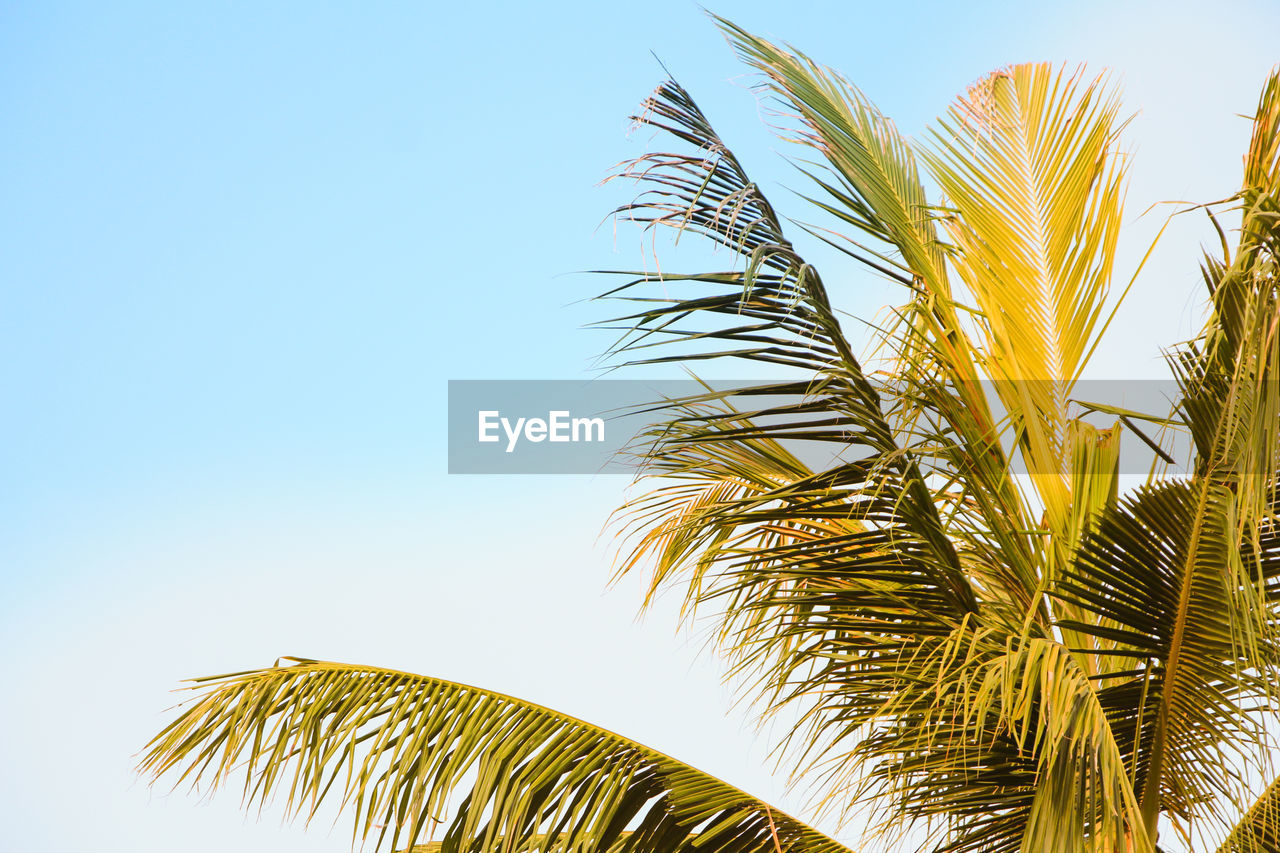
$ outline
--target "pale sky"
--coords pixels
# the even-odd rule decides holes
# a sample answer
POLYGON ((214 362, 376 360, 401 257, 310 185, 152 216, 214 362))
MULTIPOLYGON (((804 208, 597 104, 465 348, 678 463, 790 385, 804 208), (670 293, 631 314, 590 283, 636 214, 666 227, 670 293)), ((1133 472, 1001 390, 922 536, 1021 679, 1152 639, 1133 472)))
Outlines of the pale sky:
MULTIPOLYGON (((614 6, 588 3, 430 8, 422 4, 228 4, 197 12, 171 4, 7 4, 0 11, 0 283, 0 383, 7 405, 0 431, 0 637, 11 652, 2 660, 0 846, 17 851, 348 851, 349 825, 281 826, 278 813, 246 819, 233 789, 209 800, 147 787, 132 774, 133 756, 163 724, 181 678, 269 665, 282 654, 378 664, 475 683, 559 708, 646 743, 802 814, 802 801, 769 772, 766 741, 756 736, 695 637, 676 634, 671 601, 637 623, 637 583, 606 591, 611 555, 599 532, 625 486, 619 477, 449 477, 445 472, 445 382, 450 379, 583 378, 607 338, 579 327, 605 310, 579 302, 604 284, 576 270, 640 265, 643 239, 601 221, 626 191, 595 186, 614 163, 645 150, 647 135, 628 135, 627 115, 663 77, 653 50, 692 93, 783 211, 805 216, 787 189, 803 187, 768 131, 731 51, 693 2, 614 6)), ((1258 87, 1279 56, 1280 10, 1268 3, 1060 3, 1036 18, 1024 2, 908 5, 736 3, 712 8, 754 31, 793 43, 851 78, 910 134, 919 134, 957 92, 995 66, 1034 59, 1111 68, 1132 112, 1130 226, 1118 269, 1125 278, 1164 214, 1138 215, 1158 200, 1210 201, 1234 191, 1258 87)), ((1194 331, 1203 299, 1196 264, 1204 220, 1184 216, 1168 232, 1096 357, 1092 375, 1131 379, 1163 375, 1157 352, 1194 331)), ((872 318, 895 294, 890 286, 824 274, 846 308, 872 318)))

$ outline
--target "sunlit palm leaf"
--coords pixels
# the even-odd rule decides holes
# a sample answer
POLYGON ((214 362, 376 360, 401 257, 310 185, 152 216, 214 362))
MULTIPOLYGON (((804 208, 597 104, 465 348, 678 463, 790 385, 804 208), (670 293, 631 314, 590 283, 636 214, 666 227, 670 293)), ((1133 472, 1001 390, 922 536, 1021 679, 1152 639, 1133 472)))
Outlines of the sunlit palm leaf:
POLYGON ((765 74, 771 89, 802 120, 801 141, 822 154, 833 180, 820 184, 829 196, 827 211, 897 251, 902 269, 921 278, 925 286, 942 301, 938 308, 951 316, 944 249, 938 238, 912 150, 893 125, 858 90, 834 73, 795 51, 784 49, 745 31, 723 18, 716 19, 744 60, 765 74))
POLYGON ((629 330, 613 352, 631 356, 654 337, 749 344, 710 352, 682 348, 674 355, 634 359, 629 363, 723 357, 790 365, 806 371, 800 381, 776 382, 679 401, 669 407, 674 416, 658 432, 646 458, 647 472, 698 477, 698 464, 719 465, 726 444, 740 443, 747 456, 786 441, 826 442, 845 447, 857 458, 814 473, 792 461, 776 485, 747 500, 727 503, 719 525, 787 523, 788 511, 801 520, 868 517, 897 526, 904 552, 919 549, 919 580, 938 589, 945 611, 958 616, 976 607, 928 489, 910 457, 898 447, 881 408, 881 400, 849 350, 817 272, 803 261, 783 235, 777 215, 684 91, 668 82, 650 99, 640 120, 697 147, 692 154, 649 153, 623 171, 651 187, 621 212, 638 221, 696 230, 738 251, 746 263, 746 270, 689 275, 668 274, 636 280, 606 295, 655 305, 615 321, 629 330), (751 326, 719 327, 714 318, 724 314, 756 320, 751 326), (637 288, 661 283, 665 296, 632 296, 637 288), (674 327, 677 322, 698 323, 694 328, 674 327), (725 407, 730 398, 748 405, 725 407))
POLYGON ((1071 522, 1066 429, 1068 395, 1091 353, 1108 292, 1121 215, 1122 171, 1117 153, 1117 100, 1097 81, 1088 84, 1052 71, 1048 65, 1017 65, 984 78, 938 123, 928 161, 956 215, 944 221, 957 250, 953 263, 981 313, 984 365, 1019 433, 1021 448, 1056 539, 1055 564, 1064 561, 1071 522))

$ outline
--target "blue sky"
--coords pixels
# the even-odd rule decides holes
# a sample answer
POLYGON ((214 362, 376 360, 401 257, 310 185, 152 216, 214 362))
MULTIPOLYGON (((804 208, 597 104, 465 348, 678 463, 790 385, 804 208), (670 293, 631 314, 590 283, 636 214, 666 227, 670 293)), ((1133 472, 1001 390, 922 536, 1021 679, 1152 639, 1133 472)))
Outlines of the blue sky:
MULTIPOLYGON (((599 530, 623 491, 617 479, 446 476, 443 412, 447 379, 583 378, 606 338, 580 328, 604 310, 582 302, 602 285, 578 270, 641 264, 641 236, 604 220, 626 188, 596 186, 615 163, 644 151, 648 137, 628 134, 627 115, 662 77, 655 52, 691 92, 782 208, 799 185, 729 49, 693 2, 634 5, 218 4, 6 4, 0 12, 0 384, 6 404, 0 427, 0 633, 12 653, 0 666, 0 726, 15 733, 0 780, 0 815, 14 849, 322 851, 348 850, 347 827, 279 828, 277 815, 245 822, 232 793, 211 801, 153 795, 131 777, 131 755, 161 723, 179 678, 268 664, 281 653, 379 663, 482 683, 587 716, 786 803, 799 803, 762 769, 765 755, 692 640, 675 638, 670 607, 637 624, 633 584, 605 593, 610 554, 599 530)), ((1060 4, 1033 19, 1024 4, 728 4, 715 10, 843 70, 910 134, 920 134, 957 91, 995 66, 1034 58, 1112 67, 1133 111, 1128 269, 1162 220, 1137 214, 1160 199, 1213 200, 1233 190, 1257 88, 1272 63, 1280 19, 1274 5, 1225 2, 1204 13, 1193 3, 1060 4)), ((1098 352, 1096 373, 1122 378, 1160 375, 1157 351, 1195 328, 1200 296, 1194 263, 1204 224, 1186 217, 1173 226, 1116 322, 1122 330, 1098 352)), ((893 293, 860 276, 839 293, 845 308, 872 317, 893 293)))

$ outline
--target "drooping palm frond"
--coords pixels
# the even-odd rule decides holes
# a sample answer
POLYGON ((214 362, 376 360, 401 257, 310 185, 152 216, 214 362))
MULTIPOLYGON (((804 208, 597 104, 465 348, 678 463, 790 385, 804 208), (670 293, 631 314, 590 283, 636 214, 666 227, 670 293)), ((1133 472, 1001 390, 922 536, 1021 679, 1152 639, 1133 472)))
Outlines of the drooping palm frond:
MULTIPOLYGON (((647 492, 641 500, 618 511, 623 558, 618 574, 634 571, 648 559, 654 564, 645 605, 650 604, 654 594, 683 570, 692 576, 687 582, 685 606, 688 615, 706 600, 700 583, 721 571, 726 562, 740 560, 793 542, 805 542, 864 531, 867 527, 854 519, 813 513, 811 518, 800 515, 770 523, 727 525, 717 523, 731 508, 748 506, 789 485, 812 478, 813 470, 771 436, 745 436, 732 441, 682 443, 675 440, 682 434, 698 434, 700 421, 708 412, 717 412, 721 426, 751 429, 749 419, 731 419, 732 408, 724 399, 700 404, 687 401, 676 409, 685 416, 637 437, 641 446, 656 440, 668 444, 661 456, 646 456, 647 474, 671 481, 647 492)), ((768 635, 763 623, 772 614, 758 606, 759 596, 749 601, 730 601, 719 606, 726 614, 740 614, 747 622, 739 625, 730 617, 721 627, 719 640, 728 647, 739 646, 734 636, 768 635)))
POLYGON ((682 88, 670 81, 659 88, 638 120, 694 146, 692 154, 653 153, 628 165, 622 175, 640 178, 647 190, 619 213, 642 223, 696 231, 733 250, 744 260, 745 270, 640 277, 606 294, 606 298, 628 299, 643 309, 610 322, 628 331, 612 352, 634 364, 714 358, 787 365, 802 372, 797 380, 766 383, 671 402, 672 418, 655 434, 645 471, 697 478, 699 464, 721 466, 727 444, 740 444, 742 449, 780 448, 779 442, 827 443, 857 458, 815 472, 791 458, 784 476, 748 500, 726 502, 719 525, 803 522, 831 517, 855 520, 862 516, 894 526, 904 554, 918 550, 917 581, 935 590, 943 612, 954 618, 977 608, 928 488, 910 456, 896 444, 878 392, 851 353, 817 271, 804 262, 784 235, 776 213, 682 88), (638 357, 656 338, 668 344, 711 341, 729 347, 708 352, 686 348, 673 355, 638 357), (719 327, 715 320, 725 316, 754 320, 749 326, 719 327), (659 284, 664 296, 636 295, 638 289, 659 284))
MULTIPOLYGON (((811 199, 819 208, 880 244, 889 255, 876 254, 899 271, 892 276, 908 288, 909 301, 899 309, 883 344, 895 358, 888 379, 900 391, 893 403, 898 426, 910 433, 922 467, 961 489, 952 509, 950 532, 985 579, 988 598, 1005 600, 1018 621, 1031 609, 1039 583, 1039 542, 1026 532, 1032 527, 1024 500, 1011 476, 1001 441, 1002 426, 994 420, 982 381, 982 361, 960 316, 970 310, 956 301, 948 275, 947 252, 938 235, 933 212, 920 179, 912 147, 863 93, 838 74, 791 48, 782 48, 718 17, 719 24, 744 60, 763 74, 766 88, 799 122, 794 141, 824 158, 819 171, 805 169, 824 193, 823 199, 811 199)), ((868 248, 848 237, 848 253, 861 261, 868 248)))
POLYGON ((822 209, 897 252, 897 267, 915 277, 940 301, 936 306, 948 331, 959 329, 950 300, 944 248, 939 239, 912 150, 893 125, 856 87, 793 49, 784 49, 721 18, 714 18, 745 62, 765 75, 767 89, 780 99, 802 122, 797 141, 822 154, 828 181, 818 174, 812 175, 827 196, 822 209))
POLYGON ((353 811, 355 840, 374 838, 377 846, 413 845, 441 825, 440 853, 672 853, 695 850, 716 853, 850 853, 843 845, 724 782, 611 732, 534 704, 467 685, 384 669, 289 658, 269 669, 198 679, 198 693, 184 713, 149 743, 141 770, 157 776, 181 769, 177 781, 221 783, 242 772, 247 805, 283 795, 290 813, 312 815, 331 798, 353 811), (463 793, 450 815, 450 799, 463 793))

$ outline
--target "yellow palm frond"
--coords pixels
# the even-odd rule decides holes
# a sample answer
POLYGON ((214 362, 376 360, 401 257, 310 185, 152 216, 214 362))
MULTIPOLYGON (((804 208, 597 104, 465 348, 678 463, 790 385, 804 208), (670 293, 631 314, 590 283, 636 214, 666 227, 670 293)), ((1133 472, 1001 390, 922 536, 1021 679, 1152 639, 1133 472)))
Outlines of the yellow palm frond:
POLYGON ((1056 536, 1066 540, 1070 522, 1069 457, 1066 430, 1068 397, 1090 354, 1107 299, 1122 209, 1123 171, 1117 148, 1117 100, 1100 79, 1085 81, 1080 73, 1068 77, 1044 64, 1024 64, 996 72, 976 83, 937 125, 928 161, 954 213, 944 223, 956 250, 952 262, 980 314, 979 335, 983 365, 1018 432, 1020 446, 1056 536))

